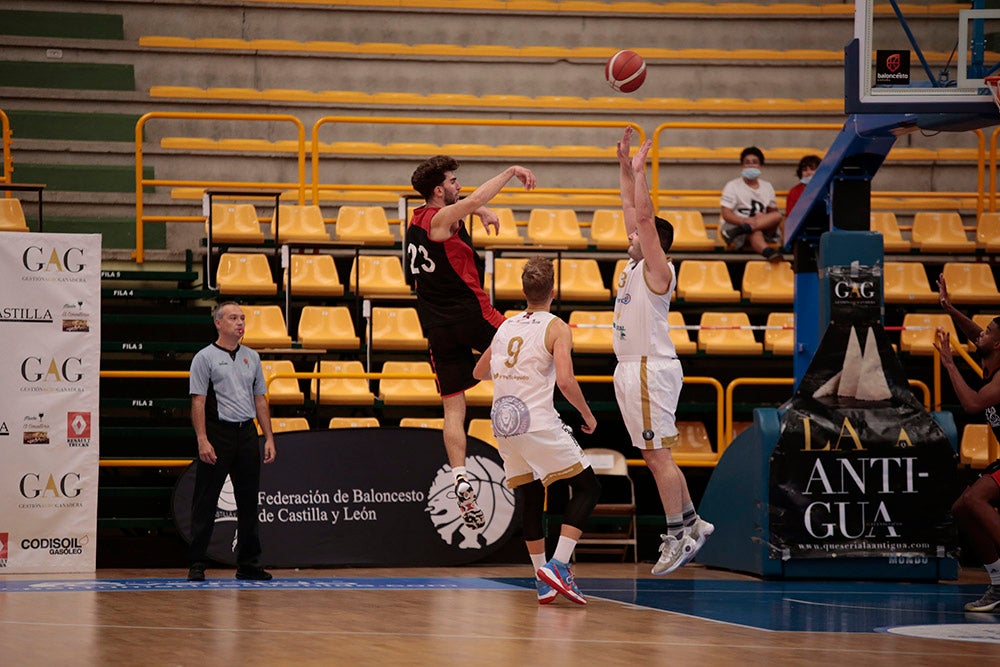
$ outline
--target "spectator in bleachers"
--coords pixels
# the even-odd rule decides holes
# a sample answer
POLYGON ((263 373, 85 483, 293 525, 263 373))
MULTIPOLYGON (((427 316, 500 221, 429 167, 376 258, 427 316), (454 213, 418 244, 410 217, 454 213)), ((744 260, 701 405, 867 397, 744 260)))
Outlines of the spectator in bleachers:
MULTIPOLYGON (((979 390, 971 388, 954 362, 949 333, 942 328, 937 329, 935 346, 939 350, 942 367, 946 370, 962 407, 969 413, 983 412, 995 435, 1000 438, 1000 339, 1000 317, 993 319, 984 330, 950 303, 945 280, 942 274, 938 280, 941 307, 954 319, 956 325, 976 347, 982 361, 983 383, 979 390)), ((965 489, 953 506, 952 511, 961 531, 971 542, 990 579, 990 586, 980 599, 966 604, 964 610, 972 612, 1000 612, 1000 515, 996 512, 1000 502, 1000 460, 992 463, 972 485, 965 489)))
POLYGON ((786 207, 785 216, 787 217, 810 181, 821 162, 820 156, 810 154, 801 158, 796 169, 796 176, 799 178, 799 182, 789 190, 786 200, 786 207))
POLYGON ((728 249, 741 250, 748 246, 770 261, 780 261, 782 255, 768 244, 780 242, 781 236, 779 227, 783 218, 776 202, 775 191, 771 183, 761 178, 761 168, 765 163, 764 153, 754 145, 743 149, 740 156, 741 175, 725 184, 721 198, 721 219, 719 232, 728 249))
POLYGON ((485 228, 499 230, 499 217, 486 206, 510 180, 517 178, 528 191, 535 187, 535 175, 522 166, 511 166, 478 187, 465 198, 460 198, 461 187, 455 174, 460 164, 450 156, 435 156, 420 164, 411 176, 412 187, 425 198, 425 205, 415 210, 405 233, 404 243, 408 272, 416 290, 418 318, 429 344, 431 359, 442 400, 444 416, 443 438, 449 462, 454 474, 455 490, 463 520, 471 528, 482 528, 485 524, 484 514, 477 505, 475 492, 466 475, 465 391, 475 386, 473 350, 486 351, 504 316, 492 306, 483 286, 485 269, 483 261, 473 250, 471 238, 463 223, 471 214, 479 217, 485 228))
POLYGON ((276 454, 266 394, 267 390, 260 358, 256 351, 240 343, 245 331, 245 314, 235 302, 223 302, 215 308, 213 317, 217 333, 216 341, 198 352, 192 361, 190 372, 191 418, 198 445, 198 457, 192 507, 188 581, 204 581, 208 549, 215 522, 218 499, 228 476, 231 480, 237 509, 237 580, 270 580, 273 576, 262 568, 257 512, 261 459, 255 417, 265 437, 263 463, 272 463, 276 454))
POLYGON ((661 535, 660 556, 652 571, 653 575, 666 575, 691 560, 714 530, 714 526, 697 516, 684 475, 670 451, 679 441, 676 411, 683 380, 683 371, 667 326, 671 295, 676 286, 676 272, 666 253, 673 243, 673 228, 668 221, 655 216, 645 173, 645 165, 651 141, 644 142, 634 157, 629 157, 632 129, 627 127, 617 149, 620 168, 620 189, 625 226, 629 236, 629 262, 620 278, 614 310, 613 346, 618 361, 614 374, 614 384, 617 401, 633 445, 639 449, 656 483, 666 517, 666 533, 661 535))
POLYGON ((584 419, 583 433, 593 433, 597 422, 574 375, 572 357, 572 339, 569 326, 549 311, 554 297, 554 268, 550 258, 532 257, 522 271, 522 288, 527 301, 526 309, 501 324, 491 344, 477 363, 474 374, 479 380, 494 379, 494 396, 491 415, 493 429, 504 464, 507 485, 514 490, 522 509, 524 538, 535 575, 539 604, 548 604, 558 593, 579 604, 587 604, 576 583, 570 565, 575 547, 600 496, 601 486, 590 463, 554 408, 553 389, 557 383, 561 393, 584 419), (545 560, 544 510, 547 486, 564 478, 572 490, 552 559, 545 560))

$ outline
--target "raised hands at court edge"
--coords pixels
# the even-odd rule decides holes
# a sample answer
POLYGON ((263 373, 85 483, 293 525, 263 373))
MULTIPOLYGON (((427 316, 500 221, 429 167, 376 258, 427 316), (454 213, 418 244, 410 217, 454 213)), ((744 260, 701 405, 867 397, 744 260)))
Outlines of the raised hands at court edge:
POLYGON ((939 302, 943 309, 949 310, 951 305, 949 297, 945 278, 943 273, 938 275, 937 283, 939 295, 939 302))
POLYGON ((953 352, 950 345, 950 334, 942 327, 937 327, 935 334, 935 341, 934 345, 940 353, 941 363, 946 368, 954 365, 953 352))

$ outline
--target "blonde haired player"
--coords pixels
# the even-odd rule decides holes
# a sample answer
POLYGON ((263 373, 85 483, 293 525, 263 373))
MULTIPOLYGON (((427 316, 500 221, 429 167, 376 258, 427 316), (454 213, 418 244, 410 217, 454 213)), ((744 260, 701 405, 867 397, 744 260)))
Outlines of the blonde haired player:
POLYGON ((625 224, 629 239, 629 262, 619 280, 615 303, 613 346, 618 362, 614 376, 616 397, 633 445, 639 448, 656 483, 666 517, 666 533, 661 535, 660 556, 652 571, 653 575, 666 575, 691 560, 715 528, 712 524, 699 518, 694 508, 684 475, 672 456, 671 449, 678 441, 675 413, 683 381, 683 371, 670 337, 667 322, 671 294, 677 284, 673 265, 666 254, 673 242, 673 229, 669 222, 655 216, 645 176, 645 162, 652 143, 646 140, 633 158, 629 158, 632 129, 627 127, 618 146, 621 195, 625 224))
POLYGON ((548 604, 558 593, 579 604, 587 604, 576 583, 569 562, 584 525, 600 495, 600 484, 588 460, 553 406, 553 388, 557 383, 563 395, 584 419, 583 432, 590 434, 596 427, 596 421, 574 376, 571 354, 572 342, 569 326, 549 311, 554 295, 554 269, 550 259, 535 257, 528 261, 522 273, 522 287, 527 300, 527 309, 501 323, 490 346, 477 363, 474 374, 480 380, 493 378, 494 396, 491 418, 509 487, 515 490, 523 515, 523 533, 536 578, 539 604, 548 604), (546 486, 564 478, 572 490, 553 558, 546 561, 543 521, 546 486))

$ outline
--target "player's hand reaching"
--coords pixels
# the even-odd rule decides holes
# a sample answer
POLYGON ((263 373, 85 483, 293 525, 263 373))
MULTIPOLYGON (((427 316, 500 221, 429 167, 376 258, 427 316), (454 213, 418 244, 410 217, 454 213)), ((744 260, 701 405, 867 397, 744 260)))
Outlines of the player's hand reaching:
POLYGON ((631 140, 633 133, 633 128, 630 126, 626 126, 622 138, 617 144, 617 155, 620 165, 624 168, 630 168, 630 156, 631 140))
POLYGON ((493 211, 485 207, 476 210, 475 214, 479 217, 482 224, 488 235, 491 227, 493 228, 495 234, 499 234, 500 222, 498 215, 493 211))
POLYGON ((941 360, 942 366, 948 367, 954 365, 953 352, 950 345, 950 334, 942 327, 937 327, 935 334, 935 341, 934 346, 939 351, 941 360))
POLYGON ((950 306, 950 300, 944 275, 941 273, 938 278, 937 281, 940 305, 947 311, 950 306))
POLYGON ((637 173, 644 172, 648 153, 652 145, 652 141, 648 139, 642 143, 637 152, 632 159, 632 170, 637 173))
POLYGON ((519 166, 511 167, 514 171, 513 175, 523 184, 526 190, 533 190, 536 185, 536 179, 534 174, 529 169, 519 166))

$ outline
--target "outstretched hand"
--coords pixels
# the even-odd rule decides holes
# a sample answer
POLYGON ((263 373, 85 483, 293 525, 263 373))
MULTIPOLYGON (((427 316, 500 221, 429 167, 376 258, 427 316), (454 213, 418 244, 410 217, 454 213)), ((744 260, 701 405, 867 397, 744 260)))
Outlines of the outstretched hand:
POLYGON ((954 364, 953 353, 950 344, 950 334, 942 327, 937 327, 935 334, 935 341, 934 346, 939 351, 942 365, 947 366, 954 364))
POLYGON ((633 128, 630 126, 626 126, 622 138, 617 144, 617 156, 621 167, 630 168, 630 156, 631 140, 633 132, 633 128))
POLYGON ((534 174, 529 169, 519 166, 514 166, 513 168, 515 177, 524 185, 525 189, 530 191, 536 187, 536 179, 534 174))
POLYGON ((937 281, 940 305, 946 310, 950 304, 950 300, 945 279, 943 272, 938 278, 937 281))
POLYGON ((632 159, 632 170, 637 173, 644 172, 647 157, 652 145, 652 141, 647 138, 642 144, 632 159))

